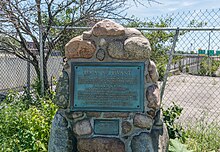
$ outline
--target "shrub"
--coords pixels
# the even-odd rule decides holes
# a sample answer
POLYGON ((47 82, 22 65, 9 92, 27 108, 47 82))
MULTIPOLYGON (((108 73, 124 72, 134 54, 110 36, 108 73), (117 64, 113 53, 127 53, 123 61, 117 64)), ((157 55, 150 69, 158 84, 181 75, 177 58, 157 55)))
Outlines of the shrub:
POLYGON ((186 133, 184 130, 184 128, 177 124, 175 124, 175 122, 180 116, 183 109, 184 108, 182 108, 178 106, 174 103, 173 104, 173 105, 167 109, 165 111, 163 108, 163 118, 164 122, 166 125, 168 130, 169 138, 172 139, 178 138, 179 139, 184 143, 186 139, 187 138, 186 133))
POLYGON ((212 60, 207 57, 204 57, 201 62, 200 65, 200 69, 199 74, 202 75, 210 75, 210 76, 214 74, 214 72, 218 69, 220 65, 220 61, 218 61, 212 60))
POLYGON ((159 81, 163 81, 166 70, 166 65, 162 63, 159 63, 156 65, 158 70, 159 76, 159 81))
POLYGON ((167 126, 168 132, 170 139, 169 151, 172 152, 177 152, 181 151, 186 152, 194 151, 197 152, 216 152, 220 150, 220 131, 219 133, 220 128, 218 124, 204 122, 204 120, 200 120, 191 124, 184 129, 179 125, 174 123, 179 117, 183 109, 175 104, 173 102, 173 105, 166 110, 163 110, 163 114, 164 118, 163 119, 167 126))
POLYGON ((7 95, 5 100, 1 103, 2 109, 0 109, 0 150, 5 152, 10 151, 18 152, 16 151, 26 151, 26 152, 30 151, 32 152, 47 151, 49 135, 50 128, 51 122, 55 113, 57 108, 47 96, 40 98, 35 98, 34 94, 30 95, 25 94, 21 95, 17 93, 12 92, 7 95))
POLYGON ((189 65, 186 65, 186 73, 189 73, 190 69, 189 71, 189 65))

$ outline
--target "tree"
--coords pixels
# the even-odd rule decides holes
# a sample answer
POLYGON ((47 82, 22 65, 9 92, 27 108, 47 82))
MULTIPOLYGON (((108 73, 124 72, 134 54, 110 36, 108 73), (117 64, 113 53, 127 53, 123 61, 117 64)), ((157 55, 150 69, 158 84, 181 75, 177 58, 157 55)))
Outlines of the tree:
MULTIPOLYGON (((151 45, 151 60, 153 60, 156 64, 159 74, 159 80, 162 81, 166 70, 166 66, 168 61, 168 52, 170 51, 172 42, 173 42, 173 38, 175 33, 163 30, 158 30, 154 31, 143 31, 144 36, 149 39, 149 41, 151 45)), ((168 27, 171 25, 172 21, 171 17, 167 19, 161 18, 159 22, 145 22, 139 21, 131 22, 126 26, 139 27, 147 27, 151 28, 160 27, 168 27)))
MULTIPOLYGON (((154 30, 156 31, 143 31, 144 36, 149 39, 151 46, 152 51, 151 52, 151 60, 153 60, 156 64, 159 74, 159 81, 163 81, 164 75, 166 70, 166 66, 168 62, 169 55, 168 55, 171 48, 174 40, 174 36, 176 32, 177 31, 158 30, 154 30)), ((172 23, 174 22, 174 19, 170 18, 159 18, 159 21, 155 22, 150 21, 148 22, 143 22, 137 19, 133 22, 131 22, 125 26, 134 27, 145 27, 154 28, 161 27, 159 28, 168 27, 172 27, 172 23)), ((208 24, 205 22, 200 22, 196 20, 192 20, 187 26, 188 27, 202 27, 206 25, 208 24)), ((181 56, 173 56, 172 63, 174 64, 178 62, 180 62, 183 57, 183 56, 179 55, 181 56)), ((185 30, 187 31, 180 31, 179 33, 179 37, 188 33, 189 31, 185 30)), ((187 52, 181 51, 177 51, 176 53, 183 54, 187 52)))
POLYGON ((1 0, 0 3, 0 49, 4 50, 13 54, 20 58, 29 62, 34 66, 37 76, 40 80, 39 55, 40 49, 39 35, 42 30, 42 48, 44 51, 44 60, 43 64, 44 78, 44 82, 45 88, 49 87, 47 72, 47 63, 51 53, 54 48, 62 41, 65 36, 67 32, 66 28, 69 26, 84 26, 91 21, 95 19, 109 18, 112 19, 129 19, 124 16, 120 14, 125 10, 126 3, 125 5, 126 0, 1 0), (28 46, 30 41, 34 43, 35 52, 28 46), (53 26, 64 26, 64 28, 60 30, 53 29, 53 26))

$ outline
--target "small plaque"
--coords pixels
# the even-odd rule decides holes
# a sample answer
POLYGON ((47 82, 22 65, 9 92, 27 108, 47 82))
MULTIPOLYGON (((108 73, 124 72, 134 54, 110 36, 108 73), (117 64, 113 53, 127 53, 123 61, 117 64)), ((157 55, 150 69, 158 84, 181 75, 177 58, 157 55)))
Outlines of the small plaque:
POLYGON ((71 65, 70 94, 71 106, 71 111, 144 111, 144 62, 124 62, 106 63, 100 62, 96 63, 92 62, 72 62, 71 65))
POLYGON ((94 134, 97 135, 117 135, 115 136, 119 135, 119 120, 117 119, 110 120, 102 119, 95 119, 94 122, 94 134))

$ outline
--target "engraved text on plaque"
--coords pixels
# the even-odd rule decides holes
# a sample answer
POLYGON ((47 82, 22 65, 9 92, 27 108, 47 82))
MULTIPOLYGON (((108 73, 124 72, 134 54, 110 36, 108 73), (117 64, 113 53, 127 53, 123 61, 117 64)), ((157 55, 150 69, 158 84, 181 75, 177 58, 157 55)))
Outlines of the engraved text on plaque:
POLYGON ((71 77, 71 88, 70 92, 71 96, 71 110, 74 111, 143 111, 144 95, 144 63, 140 62, 104 63, 91 63, 83 62, 85 63, 77 62, 73 62, 71 66, 72 70, 71 77))

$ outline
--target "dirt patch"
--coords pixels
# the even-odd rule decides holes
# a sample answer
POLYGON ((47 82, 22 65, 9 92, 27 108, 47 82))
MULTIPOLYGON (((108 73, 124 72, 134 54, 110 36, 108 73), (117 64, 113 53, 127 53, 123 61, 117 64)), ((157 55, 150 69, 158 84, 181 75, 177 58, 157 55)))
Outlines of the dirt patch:
POLYGON ((205 122, 212 123, 216 123, 220 125, 220 78, 218 77, 196 76, 184 74, 180 74, 182 75, 173 76, 169 77, 168 80, 163 98, 163 106, 166 108, 173 104, 171 103, 173 102, 182 107, 184 109, 180 118, 180 122, 186 123, 187 122, 195 122, 200 120, 205 122))

